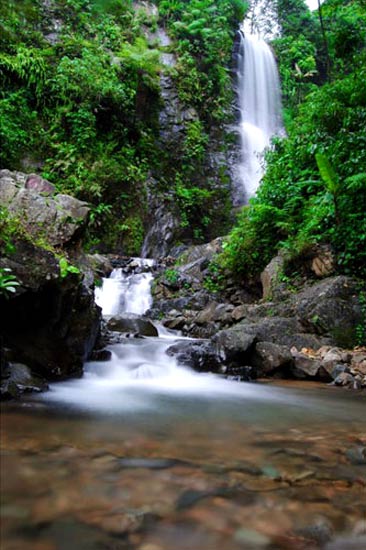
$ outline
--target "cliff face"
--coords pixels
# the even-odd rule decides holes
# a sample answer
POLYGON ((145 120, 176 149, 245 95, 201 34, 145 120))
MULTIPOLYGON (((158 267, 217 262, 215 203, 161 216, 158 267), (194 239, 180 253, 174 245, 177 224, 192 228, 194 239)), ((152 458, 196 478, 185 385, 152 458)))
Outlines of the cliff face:
MULTIPOLYGON (((48 182, 37 176, 3 170, 0 173, 0 202, 7 219, 2 224, 2 252, 0 260, 0 269, 10 269, 12 275, 19 283, 14 294, 4 291, 0 294, 2 349, 3 362, 24 363, 35 374, 48 380, 59 379, 82 374, 82 366, 93 346, 99 330, 100 312, 94 301, 93 273, 81 248, 81 243, 87 224, 89 209, 86 204, 66 195, 56 194, 48 182), (5 246, 4 238, 8 235, 12 245, 5 246)), ((8 368, 6 372, 8 377, 12 372, 8 368)))

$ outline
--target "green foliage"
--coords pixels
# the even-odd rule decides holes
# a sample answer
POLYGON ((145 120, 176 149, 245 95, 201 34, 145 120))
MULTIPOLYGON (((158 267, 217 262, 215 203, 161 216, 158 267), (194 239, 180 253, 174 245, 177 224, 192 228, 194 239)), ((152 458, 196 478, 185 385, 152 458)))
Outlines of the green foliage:
POLYGON ((179 278, 179 274, 177 270, 172 268, 170 269, 166 269, 164 272, 164 277, 170 284, 174 285, 178 283, 179 278))
POLYGON ((75 274, 79 275, 80 273, 80 269, 75 266, 71 265, 65 257, 59 257, 60 276, 63 280, 65 278, 70 274, 75 274))
POLYGON ((246 4, 236 0, 190 0, 185 2, 174 0, 159 0, 158 4, 161 15, 165 18, 173 35, 178 41, 178 62, 175 73, 181 100, 196 107, 200 116, 205 123, 212 120, 222 120, 226 115, 227 110, 232 100, 231 82, 227 68, 230 63, 234 34, 244 15, 246 4))
POLYGON ((10 268, 0 268, 0 296, 10 297, 8 295, 16 292, 16 287, 20 286, 20 283, 12 273, 10 268))
POLYGON ((366 344, 366 291, 362 290, 361 289, 359 296, 359 300, 361 307, 362 318, 362 322, 356 326, 356 338, 357 344, 361 346, 366 344))
POLYGON ((14 245, 14 241, 17 235, 19 235, 22 231, 22 227, 18 221, 11 218, 6 208, 0 205, 0 254, 5 256, 11 254, 15 249, 14 245))
POLYGON ((250 278, 256 276, 272 257, 274 248, 283 233, 282 228, 282 223, 284 219, 284 213, 277 207, 261 202, 258 198, 254 198, 251 202, 250 206, 244 208, 239 215, 235 226, 226 240, 223 245, 224 252, 219 258, 220 265, 240 276, 244 275, 250 278))

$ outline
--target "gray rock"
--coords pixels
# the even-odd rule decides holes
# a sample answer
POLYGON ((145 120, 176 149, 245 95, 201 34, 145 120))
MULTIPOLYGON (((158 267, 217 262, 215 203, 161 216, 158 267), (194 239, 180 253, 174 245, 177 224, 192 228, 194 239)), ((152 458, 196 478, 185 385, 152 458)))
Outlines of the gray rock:
POLYGON ((288 346, 284 346, 268 342, 258 342, 255 346, 251 363, 264 374, 268 374, 283 367, 290 366, 293 361, 292 355, 288 346))
POLYGON ((300 322, 306 331, 321 335, 329 335, 334 344, 345 347, 354 345, 356 335, 356 328, 363 320, 359 296, 360 290, 358 281, 345 276, 339 276, 326 279, 300 292, 294 299, 294 308, 300 322))
POLYGON ((263 292, 263 299, 267 300, 272 298, 279 284, 279 278, 280 274, 283 270, 284 266, 284 261, 283 256, 279 255, 272 259, 270 263, 264 269, 260 276, 263 292))
POLYGON ((25 188, 30 189, 39 193, 50 195, 54 194, 56 190, 55 186, 45 179, 40 176, 36 174, 31 174, 26 177, 25 188))
POLYGON ((255 341, 255 334, 249 334, 241 327, 235 327, 232 329, 224 330, 219 332, 212 338, 212 342, 216 347, 218 355, 228 362, 233 362, 241 364, 245 363, 251 349, 255 341))
POLYGON ((310 357, 305 354, 301 353, 297 353, 293 359, 294 365, 291 369, 292 374, 297 378, 303 379, 304 378, 310 378, 321 379, 325 381, 331 381, 332 379, 328 372, 323 368, 320 360, 310 357))
POLYGON ((223 365, 222 361, 212 343, 207 341, 182 341, 174 344, 167 349, 167 354, 171 356, 175 356, 178 362, 183 365, 191 368, 199 372, 221 372, 223 365))
POLYGON ((0 396, 2 400, 13 399, 19 398, 23 393, 40 392, 47 390, 48 387, 46 381, 34 375, 29 367, 20 363, 9 363, 2 373, 0 388, 0 396))
POLYGON ((19 186, 19 178, 17 173, 6 171, 5 176, 3 170, 0 174, 0 204, 6 206, 9 212, 33 238, 44 238, 51 246, 63 246, 79 238, 85 229, 89 211, 87 204, 67 195, 46 196, 38 192, 37 188, 46 188, 50 184, 38 176, 32 174, 29 181, 32 186, 28 188, 19 186))
POLYGON ((144 336, 151 336, 153 337, 158 336, 158 331, 151 321, 138 315, 132 314, 127 314, 127 315, 111 317, 107 322, 107 328, 112 331, 120 332, 125 333, 135 333, 144 336))
POLYGON ((353 387, 354 383, 354 378, 350 373, 344 372, 343 372, 336 377, 334 381, 335 385, 340 386, 348 386, 353 387))
POLYGON ((350 536, 338 537, 324 546, 324 550, 365 550, 366 546, 366 535, 356 536, 350 536))

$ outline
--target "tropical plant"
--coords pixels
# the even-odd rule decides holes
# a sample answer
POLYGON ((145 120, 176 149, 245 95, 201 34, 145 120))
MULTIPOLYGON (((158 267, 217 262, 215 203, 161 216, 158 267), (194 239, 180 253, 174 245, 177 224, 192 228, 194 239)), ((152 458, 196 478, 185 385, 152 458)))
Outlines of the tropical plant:
POLYGON ((16 277, 12 272, 10 268, 0 268, 0 294, 6 298, 11 294, 15 293, 20 284, 16 277))

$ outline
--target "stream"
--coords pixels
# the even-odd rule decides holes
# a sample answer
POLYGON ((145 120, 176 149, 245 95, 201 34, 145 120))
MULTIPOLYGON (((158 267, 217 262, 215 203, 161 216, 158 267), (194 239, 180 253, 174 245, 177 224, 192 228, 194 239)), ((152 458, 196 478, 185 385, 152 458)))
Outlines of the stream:
MULTIPOLYGON (((366 548, 366 436, 364 395, 313 383, 238 383, 216 375, 196 373, 166 354, 167 348, 183 337, 158 325, 159 338, 124 338, 108 347, 113 354, 110 361, 86 363, 83 378, 50 385, 50 391, 17 403, 3 403, 1 419, 1 546, 2 550, 178 550, 307 549, 320 548, 345 550, 366 548)), ((106 317, 127 312, 140 314, 151 306, 151 273, 144 271, 128 275, 116 269, 99 292, 97 298, 106 317)))

